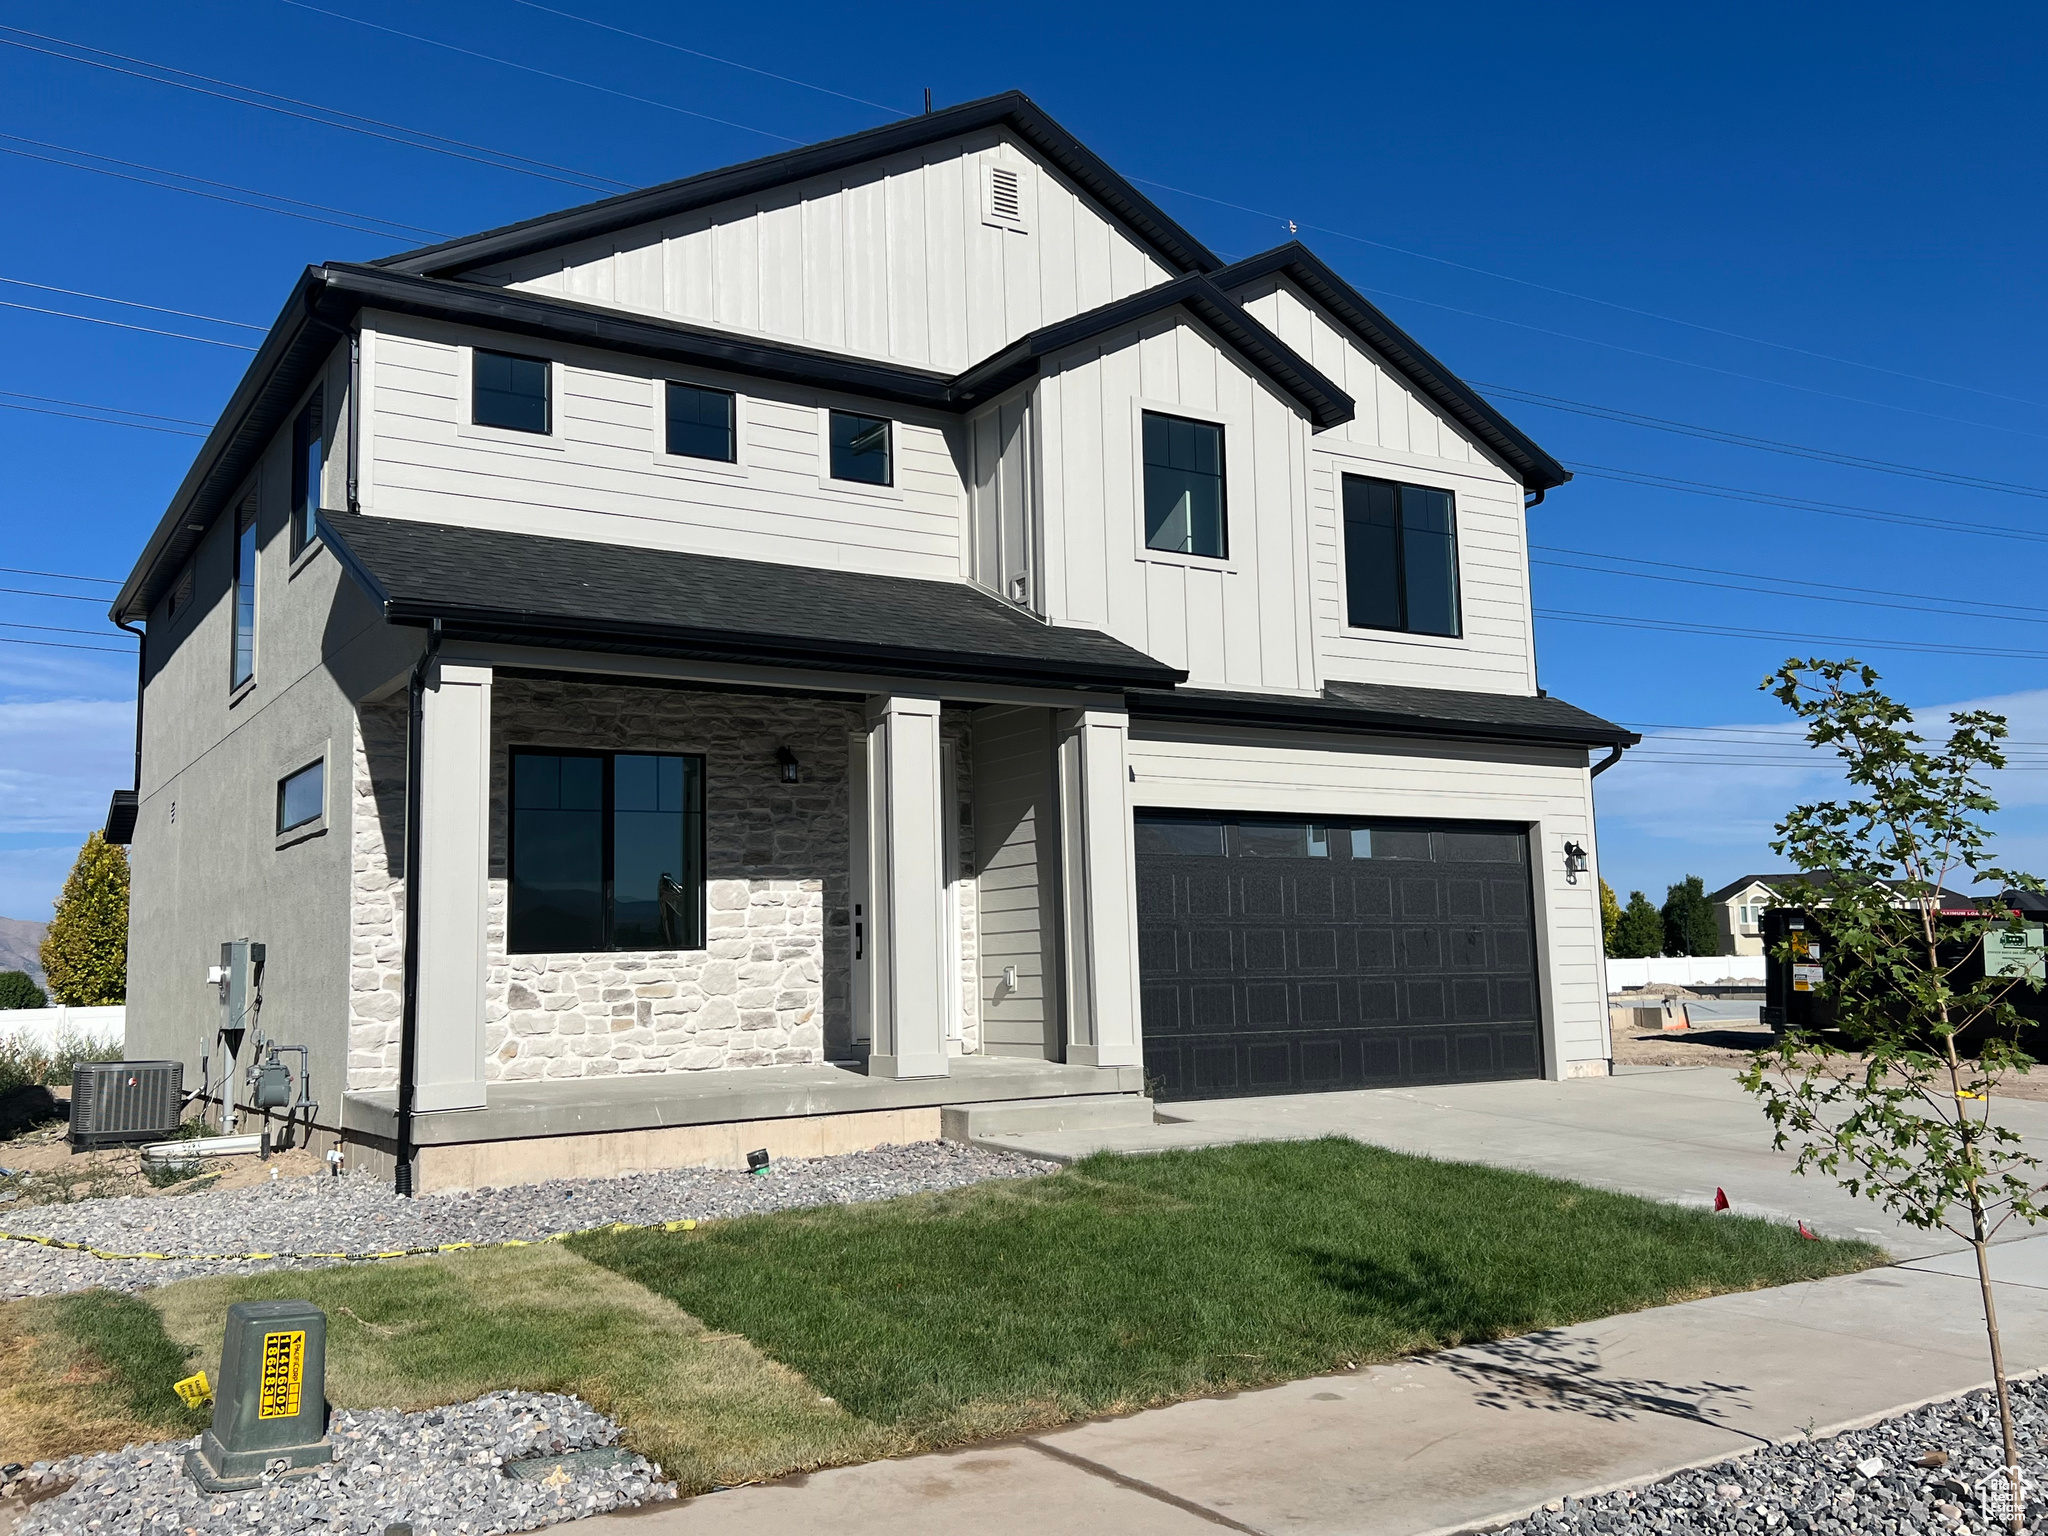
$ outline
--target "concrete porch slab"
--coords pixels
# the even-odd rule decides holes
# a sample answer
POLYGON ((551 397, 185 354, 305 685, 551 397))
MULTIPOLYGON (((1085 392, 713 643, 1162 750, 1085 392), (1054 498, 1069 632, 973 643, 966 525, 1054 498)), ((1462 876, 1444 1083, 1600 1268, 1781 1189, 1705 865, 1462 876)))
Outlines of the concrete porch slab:
MULTIPOLYGON (((415 1119, 415 1138, 421 1147, 932 1108, 955 1104, 1091 1095, 1143 1093, 1143 1071, 1136 1067, 1103 1068, 1002 1057, 952 1057, 946 1077, 897 1080, 871 1077, 858 1070, 826 1064, 490 1084, 484 1109, 424 1112, 415 1119)), ((382 1140, 396 1137, 396 1090, 347 1094, 340 1119, 345 1134, 382 1140)))

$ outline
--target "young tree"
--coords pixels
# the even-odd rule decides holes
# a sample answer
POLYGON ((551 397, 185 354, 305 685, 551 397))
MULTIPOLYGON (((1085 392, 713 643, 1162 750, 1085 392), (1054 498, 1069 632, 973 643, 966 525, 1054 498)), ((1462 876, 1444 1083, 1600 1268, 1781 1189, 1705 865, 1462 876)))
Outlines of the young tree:
POLYGON ((1604 952, 1610 958, 1617 957, 1616 941, 1617 931, 1622 915, 1620 904, 1611 886, 1602 877, 1599 881, 1599 902, 1603 935, 1604 952))
POLYGON ((1667 889, 1667 898, 1661 912, 1664 934, 1664 954, 1691 956, 1710 956, 1720 953, 1720 936, 1712 905, 1707 899, 1702 877, 1689 875, 1667 889))
POLYGON ((0 1010, 40 1009, 46 1006, 48 998, 28 973, 20 970, 0 972, 0 1010))
POLYGON ((129 906, 129 867, 125 848, 105 842, 100 831, 90 834, 59 897, 51 925, 40 949, 40 959, 57 1002, 74 1006, 94 1006, 124 1003, 129 906))
POLYGON ((1641 890, 1630 892, 1630 898, 1617 923, 1612 953, 1614 958, 1649 958, 1664 953, 1664 928, 1661 916, 1641 890))
POLYGON ((1946 746, 1930 750, 1912 727, 1910 711, 1878 690, 1878 674, 1855 661, 1792 660, 1763 684, 1806 725, 1808 742, 1837 751, 1852 797, 1795 807, 1778 826, 1774 846, 1812 879, 1802 903, 1810 924, 1797 956, 1788 940, 1775 956, 1822 966, 1820 995, 1833 1011, 1833 1035, 1786 1030, 1773 1048, 1757 1053, 1742 1080, 1776 1128, 1776 1146, 1797 1149, 1796 1170, 1818 1170, 1918 1229, 1946 1229, 1973 1248, 2013 1499, 2012 1531, 2021 1531, 2024 1511, 2013 1416, 1987 1254, 1989 1240, 2007 1221, 2041 1218, 2042 1160, 2026 1152, 2021 1136, 1992 1118, 1993 1095, 2002 1082, 2033 1065, 2017 1041, 2025 1022, 2012 1003, 2016 986, 2036 984, 1983 963, 1988 935, 2024 932, 2018 916, 1999 906, 1976 917, 1943 917, 1938 892, 1951 878, 2040 891, 2040 880, 1991 865, 1983 818, 1998 809, 1977 773, 2004 766, 2005 719, 1981 710, 1953 714, 1946 746))

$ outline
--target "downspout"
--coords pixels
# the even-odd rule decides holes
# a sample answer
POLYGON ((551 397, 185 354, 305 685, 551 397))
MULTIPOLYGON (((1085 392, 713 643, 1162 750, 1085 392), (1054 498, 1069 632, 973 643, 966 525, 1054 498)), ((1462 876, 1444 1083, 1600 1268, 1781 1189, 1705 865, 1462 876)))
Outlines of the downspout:
POLYGON ((409 1198, 413 1193, 413 1130, 418 1020, 418 951, 421 918, 418 873, 422 837, 421 816, 421 783, 423 756, 423 700, 427 677, 442 642, 442 621, 433 619, 421 656, 409 678, 408 770, 406 784, 405 859, 404 884, 406 907, 402 965, 403 980, 399 1075, 397 1101, 395 1194, 409 1198))
POLYGON ((120 628, 136 638, 138 648, 137 659, 136 709, 133 774, 133 788, 139 805, 143 754, 143 699, 146 676, 146 630, 118 617, 114 622, 120 628))
POLYGON ((359 487, 361 403, 361 334, 359 326, 350 332, 349 357, 348 411, 346 461, 346 510, 352 514, 360 512, 359 487))
POLYGON ((1617 743, 1612 746, 1610 754, 1606 759, 1592 766, 1590 772, 1590 777, 1596 777, 1619 762, 1626 748, 1622 744, 1617 743))

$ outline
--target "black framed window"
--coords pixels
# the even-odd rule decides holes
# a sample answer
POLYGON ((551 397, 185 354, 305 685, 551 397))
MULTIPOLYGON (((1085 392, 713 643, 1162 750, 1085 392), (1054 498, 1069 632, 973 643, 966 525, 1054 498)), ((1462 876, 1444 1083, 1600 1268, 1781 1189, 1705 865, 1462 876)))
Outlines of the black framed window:
POLYGON ((292 551, 295 557, 316 537, 315 519, 320 508, 324 462, 324 390, 316 390, 295 421, 293 439, 292 501, 292 551))
POLYGON ((704 945, 703 757, 687 755, 515 749, 511 756, 510 848, 508 949, 515 953, 698 949, 704 945))
POLYGON ((1223 429, 1219 425, 1145 411, 1142 423, 1146 546, 1151 549, 1218 558, 1227 556, 1226 510, 1223 477, 1223 429))
POLYGON ((539 434, 551 432, 550 365, 546 360, 478 349, 473 352, 472 406, 474 424, 539 434))
POLYGON ((281 779, 277 789, 277 833, 282 834, 316 821, 324 814, 324 760, 313 763, 281 779))
POLYGON ((258 549, 256 508, 251 502, 238 511, 233 568, 234 614, 231 661, 231 688, 238 688, 253 678, 257 595, 256 590, 258 549))
POLYGON ((834 410, 830 412, 830 477, 834 479, 883 486, 893 486, 892 443, 892 423, 887 419, 834 410))
POLYGON ((673 455, 728 462, 736 460, 735 423, 735 397, 732 393, 672 382, 666 387, 666 453, 673 455))
POLYGON ((1449 491, 1345 475, 1343 485, 1347 614, 1349 626, 1455 637, 1462 634, 1454 498, 1449 491))

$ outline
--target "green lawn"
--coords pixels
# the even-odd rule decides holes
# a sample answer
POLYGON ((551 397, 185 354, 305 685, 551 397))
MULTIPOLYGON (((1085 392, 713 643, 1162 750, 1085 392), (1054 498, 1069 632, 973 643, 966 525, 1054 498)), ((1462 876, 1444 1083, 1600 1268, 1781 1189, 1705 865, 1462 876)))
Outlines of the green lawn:
POLYGON ((329 1315, 328 1398, 339 1406, 432 1406, 508 1387, 575 1392, 621 1419, 628 1443, 659 1461, 690 1491, 1008 1433, 1674 1301, 1854 1270, 1883 1259, 1870 1245, 1811 1241, 1766 1222, 1706 1214, 1518 1173, 1407 1157, 1335 1139, 1091 1160, 1051 1178, 985 1184, 944 1194, 706 1224, 692 1233, 591 1234, 561 1245, 498 1249, 331 1269, 185 1281, 133 1298, 103 1294, 0 1303, 0 1462, 192 1434, 204 1420, 177 1405, 168 1384, 193 1368, 217 1369, 224 1312, 234 1300, 302 1298, 329 1315))
POLYGON ((1264 1383, 1701 1296, 1857 1270, 1883 1258, 1871 1245, 1804 1240, 1785 1226, 1691 1210, 1500 1169, 1434 1161, 1331 1138, 1135 1157, 1099 1155, 1052 1179, 978 1186, 942 1195, 716 1223, 687 1234, 592 1235, 573 1240, 576 1252, 635 1280, 716 1328, 740 1333, 860 1416, 936 1444, 1264 1383))

